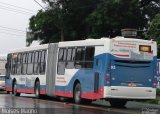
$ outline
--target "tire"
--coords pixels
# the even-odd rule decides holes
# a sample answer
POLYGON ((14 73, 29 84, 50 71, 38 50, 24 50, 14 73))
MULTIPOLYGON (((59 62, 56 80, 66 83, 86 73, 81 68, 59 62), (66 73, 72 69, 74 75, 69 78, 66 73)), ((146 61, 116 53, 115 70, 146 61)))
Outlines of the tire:
POLYGON ((82 103, 85 104, 90 105, 92 102, 92 100, 86 99, 82 99, 82 103))
POLYGON ((15 96, 20 96, 20 93, 17 92, 17 83, 15 82, 13 83, 13 87, 12 94, 15 96))
POLYGON ((10 91, 6 91, 6 94, 10 94, 10 91))
POLYGON ((80 104, 82 99, 81 98, 81 86, 78 82, 78 85, 77 83, 74 89, 74 101, 76 104, 80 104))
POLYGON ((120 108, 124 108, 127 102, 126 100, 122 100, 114 99, 116 100, 111 100, 109 101, 112 108, 113 107, 120 108))
POLYGON ((36 81, 34 89, 35 97, 39 99, 40 97, 40 82, 38 81, 36 81))

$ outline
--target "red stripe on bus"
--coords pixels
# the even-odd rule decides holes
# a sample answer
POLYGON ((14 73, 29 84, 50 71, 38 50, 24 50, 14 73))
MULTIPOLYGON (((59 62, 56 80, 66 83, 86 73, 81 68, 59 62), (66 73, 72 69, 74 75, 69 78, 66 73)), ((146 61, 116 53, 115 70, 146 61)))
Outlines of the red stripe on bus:
POLYGON ((73 93, 71 92, 58 91, 56 91, 55 94, 57 96, 62 96, 69 97, 73 98, 73 93))
POLYGON ((129 57, 129 54, 113 54, 117 56, 129 57))
POLYGON ((5 91, 12 91, 12 88, 10 87, 5 87, 5 91))
POLYGON ((34 94, 34 89, 23 89, 19 88, 21 89, 17 89, 17 92, 24 93, 29 93, 34 94))
POLYGON ((103 96, 104 92, 104 89, 103 88, 99 88, 98 92, 93 92, 95 91, 91 92, 83 92, 81 96, 82 98, 94 100, 101 98, 103 98, 104 94, 103 96))
MULTIPOLYGON (((104 94, 103 88, 101 88, 97 91, 99 92, 84 92, 81 94, 81 98, 84 98, 93 100, 101 98, 103 98, 103 92, 104 94)), ((73 93, 71 92, 57 91, 56 90, 56 94, 55 92, 56 96, 61 96, 73 98, 73 93)))

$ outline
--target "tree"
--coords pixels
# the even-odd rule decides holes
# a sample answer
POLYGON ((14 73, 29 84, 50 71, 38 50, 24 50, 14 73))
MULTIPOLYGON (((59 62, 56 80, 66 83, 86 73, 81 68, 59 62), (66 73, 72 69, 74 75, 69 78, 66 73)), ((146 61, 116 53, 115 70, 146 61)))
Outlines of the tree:
POLYGON ((39 40, 41 44, 52 42, 55 42, 59 40, 57 39, 59 35, 60 34, 58 29, 55 23, 53 22, 57 19, 54 18, 54 14, 55 12, 51 10, 43 11, 42 10, 38 12, 36 16, 32 16, 30 19, 29 28, 30 29, 32 34, 34 34, 34 36, 31 41, 29 38, 29 44, 34 40, 39 40))
POLYGON ((158 14, 157 14, 151 22, 149 26, 149 28, 146 34, 146 36, 148 39, 152 39, 156 40, 159 45, 160 45, 160 13, 158 14))
POLYGON ((145 19, 145 14, 143 14, 140 8, 138 0, 102 0, 102 2, 101 3, 97 5, 97 7, 90 15, 87 19, 91 29, 91 33, 90 35, 94 37, 99 37, 108 36, 113 37, 119 35, 121 35, 120 30, 126 28, 133 28, 137 29, 142 28, 146 25, 147 21, 146 17, 145 19))
POLYGON ((45 11, 39 11, 36 15, 31 17, 29 27, 30 31, 34 34, 33 38, 26 40, 31 43, 34 40, 40 40, 42 45, 42 43, 43 43, 63 41, 72 40, 78 40, 85 39, 89 37, 97 38, 109 36, 112 37, 119 35, 121 35, 120 31, 124 28, 132 28, 141 29, 146 28, 148 27, 148 23, 159 10, 159 0, 41 0, 44 2, 48 5, 45 11))

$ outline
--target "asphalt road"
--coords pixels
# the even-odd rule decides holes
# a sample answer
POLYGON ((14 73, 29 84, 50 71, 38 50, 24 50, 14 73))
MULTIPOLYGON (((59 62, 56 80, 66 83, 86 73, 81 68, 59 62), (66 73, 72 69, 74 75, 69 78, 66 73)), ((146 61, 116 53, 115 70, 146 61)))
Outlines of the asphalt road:
POLYGON ((110 107, 109 103, 105 101, 98 101, 94 102, 90 105, 79 105, 75 104, 71 101, 60 102, 60 101, 53 98, 36 99, 34 96, 35 95, 31 95, 23 94, 19 97, 12 96, 11 94, 6 94, 2 93, 1 95, 0 93, 0 114, 160 114, 160 105, 155 105, 147 104, 136 102, 128 102, 125 108, 117 109, 119 108, 114 108, 110 107))

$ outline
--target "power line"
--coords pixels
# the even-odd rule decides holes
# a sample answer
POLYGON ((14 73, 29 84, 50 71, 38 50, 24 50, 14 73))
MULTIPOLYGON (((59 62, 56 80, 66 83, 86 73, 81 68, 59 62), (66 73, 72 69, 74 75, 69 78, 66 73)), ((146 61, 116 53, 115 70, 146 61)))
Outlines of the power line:
POLYGON ((8 7, 0 5, 0 9, 1 9, 13 12, 24 14, 28 14, 33 15, 33 13, 21 10, 20 10, 13 8, 8 7))
POLYGON ((38 1, 34 0, 41 8, 45 10, 45 9, 38 1))
POLYGON ((27 32, 19 29, 17 29, 8 27, 2 26, 0 24, 0 28, 8 29, 11 30, 20 32, 25 33, 27 32))
POLYGON ((10 35, 17 36, 25 37, 25 35, 21 35, 12 33, 6 32, 1 32, 0 30, 0 34, 10 35))
POLYGON ((0 2, 0 4, 8 5, 9 6, 21 9, 29 11, 33 11, 33 10, 21 7, 10 4, 2 2, 0 2))
POLYGON ((27 33, 16 31, 14 31, 6 29, 0 28, 0 32, 5 32, 15 34, 15 33, 19 35, 23 35, 27 33))

